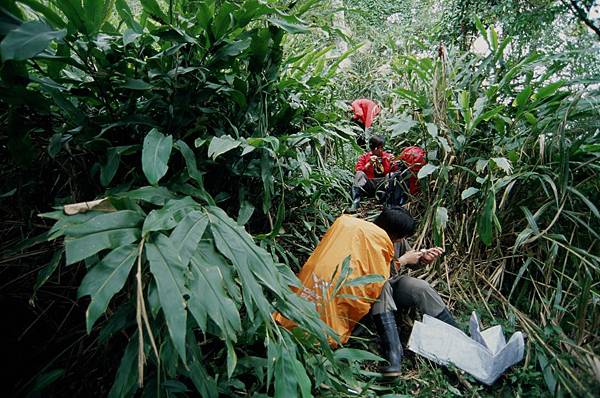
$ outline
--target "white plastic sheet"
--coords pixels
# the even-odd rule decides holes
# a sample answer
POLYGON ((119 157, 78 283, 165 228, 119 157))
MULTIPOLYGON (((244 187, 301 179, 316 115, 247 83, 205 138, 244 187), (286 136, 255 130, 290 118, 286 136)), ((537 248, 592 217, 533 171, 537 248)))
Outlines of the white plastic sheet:
POLYGON ((482 331, 481 332, 477 315, 473 311, 470 321, 470 337, 461 331, 435 318, 425 315, 422 322, 415 321, 407 347, 412 351, 442 365, 452 364, 470 374, 478 380, 485 384, 490 385, 509 367, 522 360, 524 353, 524 338, 521 332, 513 333, 507 344, 500 324, 482 331))

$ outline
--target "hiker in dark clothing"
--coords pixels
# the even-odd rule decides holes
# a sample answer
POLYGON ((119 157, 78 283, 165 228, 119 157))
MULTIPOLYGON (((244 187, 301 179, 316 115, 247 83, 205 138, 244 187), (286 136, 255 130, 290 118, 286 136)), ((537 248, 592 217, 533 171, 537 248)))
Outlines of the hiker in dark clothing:
POLYGON ((418 251, 412 249, 405 239, 413 234, 416 228, 415 222, 408 212, 401 208, 386 208, 378 217, 374 223, 386 231, 393 231, 390 238, 394 244, 394 259, 391 264, 390 277, 384 284, 378 300, 371 308, 371 314, 375 323, 381 343, 382 353, 390 364, 381 370, 385 376, 399 376, 400 374, 403 352, 395 319, 395 311, 400 307, 416 307, 420 312, 437 318, 457 328, 456 323, 440 296, 426 281, 416 278, 401 274, 402 268, 408 265, 430 264, 445 251, 439 247, 435 247, 418 251))

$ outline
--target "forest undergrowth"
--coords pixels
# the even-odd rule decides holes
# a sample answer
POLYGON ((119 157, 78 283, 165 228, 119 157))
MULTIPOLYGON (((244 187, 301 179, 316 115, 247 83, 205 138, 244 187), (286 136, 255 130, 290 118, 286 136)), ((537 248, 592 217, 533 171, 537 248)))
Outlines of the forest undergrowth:
MULTIPOLYGON (((0 300, 7 316, 2 347, 6 396, 333 396, 597 396, 600 392, 600 268, 600 179, 600 103, 599 42, 591 27, 562 2, 548 2, 544 12, 511 2, 392 2, 374 1, 370 8, 357 1, 239 1, 11 0, 0 6, 0 300), (324 332, 327 328, 311 305, 290 291, 297 272, 329 226, 347 205, 361 129, 349 121, 348 102, 368 96, 383 106, 373 131, 386 137, 386 148, 397 155, 404 146, 418 145, 427 150, 428 164, 419 171, 420 194, 406 205, 419 223, 413 247, 442 246, 447 253, 439 262, 409 272, 430 282, 442 295, 463 328, 475 309, 486 327, 501 323, 507 335, 519 330, 526 334, 525 358, 489 388, 457 369, 446 369, 408 352, 399 380, 383 380, 376 371, 380 358, 369 326, 342 348, 330 349, 324 332), (288 332, 272 320, 274 310, 295 321, 300 327, 288 332), (101 200, 100 207, 66 214, 64 205, 101 200), (558 25, 566 34, 545 36, 558 25)), ((412 312, 400 316, 403 343, 417 314, 412 312)))

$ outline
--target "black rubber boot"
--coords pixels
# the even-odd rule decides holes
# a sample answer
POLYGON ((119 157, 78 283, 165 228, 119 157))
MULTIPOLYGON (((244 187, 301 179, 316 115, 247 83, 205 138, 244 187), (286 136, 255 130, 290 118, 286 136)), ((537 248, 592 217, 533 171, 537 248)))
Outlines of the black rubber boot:
POLYGON ((352 200, 352 204, 351 205, 346 211, 348 213, 356 213, 358 210, 360 206, 361 195, 360 194, 361 189, 358 187, 354 187, 354 185, 351 189, 352 200))
POLYGON ((453 317, 450 313, 447 308, 444 308, 444 309, 441 313, 436 316, 436 318, 456 328, 459 328, 453 317))
POLYGON ((387 377, 393 377, 400 376, 401 372, 401 363, 403 352, 396 324, 395 317, 393 312, 387 312, 375 315, 373 317, 380 339, 382 356, 389 362, 390 365, 380 368, 380 372, 387 377))

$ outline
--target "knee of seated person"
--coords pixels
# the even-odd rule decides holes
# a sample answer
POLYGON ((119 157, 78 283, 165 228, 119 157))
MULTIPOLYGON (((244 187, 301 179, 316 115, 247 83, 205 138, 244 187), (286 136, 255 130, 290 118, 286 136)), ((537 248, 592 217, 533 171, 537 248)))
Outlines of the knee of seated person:
POLYGON ((423 313, 434 317, 438 315, 444 308, 444 304, 441 298, 435 289, 432 288, 430 284, 422 280, 419 286, 415 290, 415 302, 418 309, 423 313))
POLYGON ((411 282, 412 285, 411 288, 415 294, 423 293, 426 293, 433 290, 433 289, 429 283, 421 279, 414 278, 411 282))
POLYGON ((363 187, 367 184, 368 180, 368 177, 364 171, 357 171, 354 178, 353 185, 354 186, 359 187, 363 187))
POLYGON ((437 293, 431 286, 428 282, 422 280, 418 280, 413 287, 413 293, 418 301, 422 304, 429 300, 430 298, 435 297, 437 293))

